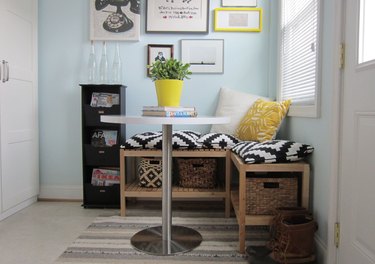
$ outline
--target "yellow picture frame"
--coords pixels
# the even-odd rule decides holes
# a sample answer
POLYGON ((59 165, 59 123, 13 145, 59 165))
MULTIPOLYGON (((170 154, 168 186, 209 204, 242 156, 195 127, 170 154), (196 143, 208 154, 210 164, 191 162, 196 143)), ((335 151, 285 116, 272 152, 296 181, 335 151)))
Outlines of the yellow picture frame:
POLYGON ((262 20, 263 12, 262 8, 216 8, 214 11, 214 31, 233 32, 262 32, 262 20))

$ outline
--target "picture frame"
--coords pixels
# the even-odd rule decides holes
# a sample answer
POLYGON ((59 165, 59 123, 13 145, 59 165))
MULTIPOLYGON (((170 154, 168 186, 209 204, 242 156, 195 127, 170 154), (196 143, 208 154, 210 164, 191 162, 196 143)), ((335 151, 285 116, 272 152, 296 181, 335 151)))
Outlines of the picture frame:
POLYGON ((181 61, 184 63, 189 63, 192 73, 224 73, 224 39, 181 39, 181 61))
POLYGON ((262 32, 262 12, 263 14, 262 8, 216 8, 214 11, 214 31, 241 32, 262 32))
MULTIPOLYGON (((157 60, 166 60, 172 58, 174 58, 174 46, 169 44, 148 44, 147 49, 148 49, 147 56, 147 65, 150 65, 157 60)), ((150 77, 150 71, 147 67, 147 76, 150 77)))
POLYGON ((146 33, 197 33, 208 34, 209 28, 209 0, 156 0, 146 0, 146 33))
POLYGON ((256 7, 257 5, 257 0, 222 0, 222 6, 225 7, 256 7))
POLYGON ((130 3, 126 1, 115 1, 115 2, 108 0, 90 0, 90 40, 111 41, 140 41, 140 0, 135 0, 130 3))

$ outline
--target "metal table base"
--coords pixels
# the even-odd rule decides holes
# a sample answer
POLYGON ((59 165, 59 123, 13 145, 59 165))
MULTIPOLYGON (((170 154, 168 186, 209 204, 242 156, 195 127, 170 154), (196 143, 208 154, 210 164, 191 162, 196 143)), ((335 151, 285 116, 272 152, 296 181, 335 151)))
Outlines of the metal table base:
POLYGON ((172 196, 172 124, 163 124, 162 129, 163 136, 162 151, 163 174, 162 183, 162 226, 153 227, 141 231, 135 234, 131 239, 131 244, 137 249, 143 252, 156 255, 170 255, 189 251, 200 245, 202 238, 198 232, 190 228, 179 226, 172 226, 172 212, 171 208, 172 196))
POLYGON ((142 252, 153 255, 170 255, 187 252, 199 246, 202 240, 200 233, 190 228, 182 226, 172 226, 171 230, 172 232, 172 236, 170 241, 163 240, 162 233, 162 226, 157 226, 146 229, 140 231, 134 235, 131 239, 131 243, 133 247, 142 252))

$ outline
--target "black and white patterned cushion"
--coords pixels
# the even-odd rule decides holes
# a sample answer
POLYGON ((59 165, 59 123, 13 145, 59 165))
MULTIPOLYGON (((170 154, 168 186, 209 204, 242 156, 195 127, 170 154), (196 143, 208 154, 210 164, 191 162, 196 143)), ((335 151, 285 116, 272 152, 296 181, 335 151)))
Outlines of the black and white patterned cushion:
POLYGON ((197 140, 197 142, 202 144, 204 148, 219 149, 230 149, 238 143, 241 141, 237 139, 237 138, 231 135, 223 133, 209 133, 204 135, 197 140))
MULTIPOLYGON (((126 149, 162 149, 162 132, 158 132, 148 132, 137 134, 126 140, 125 145, 126 149)), ((172 147, 175 149, 189 149, 200 148, 202 145, 199 143, 197 143, 197 139, 200 137, 200 133, 198 132, 187 130, 182 130, 180 131, 173 131, 172 138, 172 147)))
POLYGON ((314 149, 312 146, 305 144, 284 140, 271 140, 260 143, 248 141, 246 142, 241 142, 232 148, 232 151, 242 158, 245 163, 276 163, 291 162, 300 160, 312 153, 314 149))

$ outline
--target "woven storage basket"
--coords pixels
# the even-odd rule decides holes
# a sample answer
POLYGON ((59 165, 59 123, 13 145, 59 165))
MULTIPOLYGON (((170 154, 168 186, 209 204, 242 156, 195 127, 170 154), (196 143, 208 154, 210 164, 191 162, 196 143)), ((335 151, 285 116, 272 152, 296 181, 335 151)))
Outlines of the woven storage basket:
POLYGON ((141 158, 140 162, 138 165, 139 182, 139 186, 144 187, 161 187, 162 185, 162 160, 159 158, 141 158))
POLYGON ((214 188, 216 183, 216 159, 208 158, 200 158, 188 159, 178 158, 177 162, 179 174, 179 186, 187 188, 214 188))
POLYGON ((298 177, 285 177, 281 178, 271 177, 246 177, 246 214, 255 215, 272 215, 277 207, 294 207, 298 205, 298 177))

